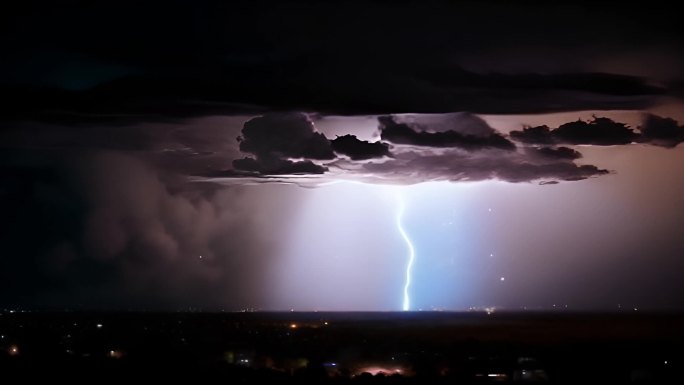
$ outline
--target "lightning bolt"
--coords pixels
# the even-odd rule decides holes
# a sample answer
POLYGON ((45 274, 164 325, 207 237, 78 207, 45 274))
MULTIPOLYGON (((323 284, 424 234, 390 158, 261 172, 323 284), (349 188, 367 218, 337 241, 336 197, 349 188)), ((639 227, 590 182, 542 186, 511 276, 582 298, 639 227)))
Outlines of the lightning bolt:
POLYGON ((403 291, 403 304, 402 309, 406 311, 410 310, 410 301, 409 290, 411 282, 411 271, 415 256, 415 252, 414 247, 402 224, 402 218, 404 213, 405 207, 404 201, 400 195, 397 196, 398 206, 396 221, 397 228, 403 239, 406 243, 409 251, 409 257, 406 268, 406 272, 405 283, 403 291))

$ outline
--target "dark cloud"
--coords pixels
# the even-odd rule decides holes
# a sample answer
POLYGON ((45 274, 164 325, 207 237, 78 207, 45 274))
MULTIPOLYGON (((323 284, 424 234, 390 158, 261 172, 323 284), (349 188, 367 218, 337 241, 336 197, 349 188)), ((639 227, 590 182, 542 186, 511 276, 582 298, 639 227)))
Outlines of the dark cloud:
POLYGON ((680 126, 676 120, 651 114, 646 114, 638 133, 625 124, 605 117, 595 117, 589 121, 580 120, 563 124, 553 130, 545 125, 532 127, 528 126, 518 131, 512 131, 509 136, 517 141, 532 144, 564 144, 587 145, 623 145, 637 142, 672 148, 684 141, 684 126, 680 126))
POLYGON ((285 113, 281 114, 268 114, 251 119, 245 123, 238 140, 240 150, 256 156, 233 160, 233 167, 238 170, 258 173, 266 175, 297 174, 319 174, 324 172, 328 169, 309 160, 294 161, 290 158, 303 158, 321 160, 332 160, 335 156, 330 141, 322 134, 314 130, 314 125, 306 115, 301 113, 285 113))
POLYGON ((29 120, 68 125, 107 124, 133 124, 143 122, 175 122, 191 118, 215 115, 257 114, 272 111, 287 111, 298 110, 343 115, 402 113, 408 112, 431 113, 444 113, 456 111, 471 111, 477 113, 499 114, 612 109, 638 109, 650 106, 661 92, 641 94, 642 88, 634 90, 634 95, 625 96, 621 93, 602 97, 590 97, 591 93, 570 90, 514 88, 498 89, 473 87, 467 82, 459 87, 411 81, 411 74, 396 74, 390 79, 388 74, 378 74, 376 78, 364 76, 347 81, 340 77, 325 83, 320 83, 321 74, 312 73, 292 62, 287 71, 293 71, 298 83, 307 84, 307 88, 291 88, 292 79, 275 77, 268 68, 241 68, 236 71, 229 69, 212 74, 196 73, 149 77, 136 75, 109 81, 93 88, 80 90, 0 84, 0 93, 11 97, 0 108, 3 120, 29 120), (236 75, 246 71, 251 72, 243 76, 236 75))
POLYGON ((541 126, 526 126, 520 131, 512 131, 510 134, 511 137, 517 141, 526 143, 537 144, 551 144, 555 143, 551 130, 547 125, 543 125, 541 126))
POLYGON ((522 142, 540 144, 550 144, 555 143, 559 144, 590 145, 615 145, 628 144, 638 140, 639 135, 625 124, 603 117, 595 117, 589 121, 578 120, 574 122, 565 123, 554 129, 550 129, 546 126, 530 127, 526 127, 521 131, 515 131, 511 132, 511 137, 522 142))
POLYGON ((0 63, 0 92, 5 102, 0 107, 1 119, 44 121, 59 124, 128 124, 153 121, 168 121, 219 114, 258 114, 275 111, 302 111, 349 115, 469 111, 477 113, 535 113, 561 111, 647 108, 677 85, 681 77, 680 31, 662 26, 679 24, 670 11, 625 9, 616 17, 613 9, 548 3, 510 7, 495 2, 471 3, 432 1, 425 3, 403 2, 390 6, 381 1, 368 3, 337 1, 314 4, 304 1, 267 2, 259 1, 222 3, 211 1, 175 2, 166 6, 162 18, 158 7, 130 2, 81 4, 77 2, 31 5, 32 1, 3 9, 3 33, 0 37, 5 60, 0 63), (660 83, 642 76, 644 67, 674 66, 660 83), (605 59, 635 52, 635 63, 604 65, 605 59), (567 28, 582 19, 583 29, 567 28), (338 28, 354 19, 354 28, 338 28))
POLYGON ((355 135, 351 135, 347 135, 339 136, 335 139, 331 141, 331 145, 334 151, 337 153, 349 156, 353 160, 364 160, 386 156, 390 156, 389 146, 387 143, 379 142, 371 142, 359 140, 355 135))
POLYGON ((238 138, 241 151, 252 153, 258 157, 267 156, 276 156, 282 158, 305 158, 323 160, 333 159, 335 156, 328 140, 324 135, 314 130, 314 126, 310 119, 304 114, 298 113, 289 113, 285 114, 268 114, 254 118, 246 122, 242 130, 242 136, 238 138))
POLYGON ((684 141, 684 126, 679 125, 676 120, 651 114, 647 114, 640 128, 641 134, 641 141, 650 143, 659 146, 672 148, 684 141))
POLYGON ((393 143, 432 147, 454 147, 472 151, 489 148, 495 148, 507 150, 511 150, 515 149, 515 145, 500 134, 494 132, 486 136, 479 136, 464 134, 452 130, 439 132, 418 131, 406 123, 398 123, 393 116, 382 116, 378 118, 381 138, 393 143))
POLYGON ((533 148, 534 153, 544 157, 555 159, 560 159, 573 160, 578 159, 582 157, 581 153, 573 149, 566 147, 543 147, 539 148, 533 148))
POLYGON ((616 122, 611 119, 603 117, 596 117, 589 121, 584 121, 580 120, 563 124, 553 131, 553 135, 559 143, 580 144, 605 145, 628 144, 636 140, 638 135, 625 124, 616 122))

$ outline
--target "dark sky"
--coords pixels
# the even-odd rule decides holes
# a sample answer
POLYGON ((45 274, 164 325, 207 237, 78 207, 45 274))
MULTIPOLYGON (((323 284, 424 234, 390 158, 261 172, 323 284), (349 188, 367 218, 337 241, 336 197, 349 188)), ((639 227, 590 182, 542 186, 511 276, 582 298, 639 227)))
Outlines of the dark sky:
POLYGON ((0 11, 0 91, 0 307, 134 309, 400 310, 409 295, 412 309, 467 309, 472 307, 601 309, 683 309, 684 229, 684 126, 684 33, 679 14, 658 1, 635 5, 529 1, 217 2, 27 1, 0 11), (403 230, 416 251, 407 283, 408 245, 403 230))

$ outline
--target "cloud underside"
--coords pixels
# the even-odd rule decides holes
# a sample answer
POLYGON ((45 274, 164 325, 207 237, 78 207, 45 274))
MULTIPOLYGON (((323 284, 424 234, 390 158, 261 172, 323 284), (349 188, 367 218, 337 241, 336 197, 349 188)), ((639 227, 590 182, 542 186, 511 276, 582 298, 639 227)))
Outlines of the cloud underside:
POLYGON ((154 121, 167 121, 216 115, 251 115, 275 111, 315 111, 326 114, 343 115, 369 115, 407 113, 447 113, 455 111, 468 111, 485 114, 514 114, 590 110, 641 109, 654 104, 667 90, 648 85, 645 80, 637 77, 600 73, 524 74, 481 74, 454 67, 426 68, 422 71, 401 73, 388 72, 383 69, 350 73, 350 68, 336 68, 333 63, 325 63, 334 67, 331 73, 322 74, 318 68, 309 68, 284 75, 269 68, 248 67, 227 69, 218 73, 204 74, 131 75, 105 82, 89 89, 71 90, 53 87, 34 87, 0 84, 0 91, 12 97, 0 107, 1 120, 31 120, 68 125, 91 124, 129 124, 154 121))
POLYGON ((515 183, 537 181, 543 182, 554 181, 575 181, 610 173, 593 165, 580 165, 567 161, 544 159, 520 153, 509 154, 497 153, 484 153, 477 156, 461 153, 447 153, 436 155, 427 155, 413 152, 403 154, 392 161, 377 163, 367 163, 354 170, 356 174, 362 175, 371 180, 401 183, 417 183, 429 181, 474 181, 497 180, 515 183))
POLYGON ((280 182, 313 185, 323 184, 335 180, 350 180, 370 183, 409 184, 431 181, 470 181, 499 180, 509 182, 539 182, 545 184, 560 181, 576 181, 610 173, 596 166, 576 164, 581 154, 572 148, 551 146, 518 146, 486 124, 480 117, 467 113, 449 114, 437 117, 424 118, 419 115, 401 116, 379 116, 378 123, 380 140, 374 142, 364 141, 353 135, 346 135, 330 140, 316 130, 311 120, 303 113, 270 114, 254 118, 245 123, 241 136, 237 138, 241 149, 247 156, 233 161, 232 169, 206 176, 212 179, 235 183, 256 182, 280 182))

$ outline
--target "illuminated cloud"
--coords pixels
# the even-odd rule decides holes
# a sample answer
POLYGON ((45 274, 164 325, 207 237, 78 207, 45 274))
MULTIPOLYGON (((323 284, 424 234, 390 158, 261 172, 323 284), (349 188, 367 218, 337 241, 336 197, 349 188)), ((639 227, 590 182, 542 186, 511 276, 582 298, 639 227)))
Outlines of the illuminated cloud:
POLYGON ((508 150, 515 150, 515 145, 498 133, 492 132, 484 136, 468 134, 463 134, 454 130, 450 130, 438 132, 430 132, 416 129, 407 123, 398 123, 393 116, 379 116, 381 138, 396 144, 404 144, 431 147, 450 147, 459 148, 470 151, 475 151, 490 148, 494 148, 508 150))
POLYGON ((579 165, 564 159, 544 159, 540 157, 534 157, 521 153, 486 152, 476 155, 453 152, 435 155, 429 155, 412 152, 395 155, 395 159, 382 163, 369 163, 364 165, 364 171, 377 177, 381 180, 408 183, 416 183, 428 181, 469 181, 498 180, 510 182, 527 182, 553 180, 575 181, 609 173, 607 171, 591 165, 579 165))
POLYGON ((498 180, 517 183, 522 182, 574 181, 602 175, 609 171, 590 165, 578 165, 573 162, 582 156, 578 151, 567 147, 518 148, 479 117, 466 113, 441 116, 405 115, 378 117, 380 137, 388 142, 361 141, 352 135, 340 136, 324 144, 325 136, 315 131, 313 124, 304 114, 271 114, 249 120, 243 128, 240 149, 254 153, 257 157, 233 160, 235 170, 207 176, 227 178, 231 183, 252 182, 289 182, 304 185, 318 185, 334 179, 355 180, 370 183, 412 184, 430 181, 467 181, 498 180), (332 159, 311 158, 308 143, 314 136, 319 148, 334 150, 337 154, 349 156, 332 159), (303 143, 282 143, 287 138, 301 138, 303 143), (263 132, 278 132, 274 137, 259 135, 263 132))

